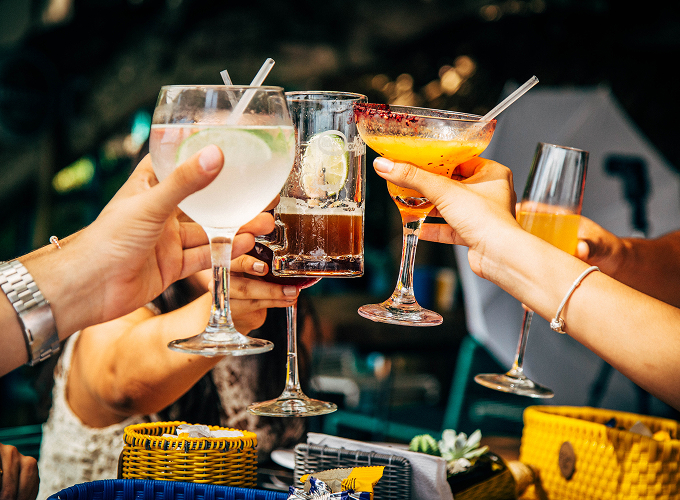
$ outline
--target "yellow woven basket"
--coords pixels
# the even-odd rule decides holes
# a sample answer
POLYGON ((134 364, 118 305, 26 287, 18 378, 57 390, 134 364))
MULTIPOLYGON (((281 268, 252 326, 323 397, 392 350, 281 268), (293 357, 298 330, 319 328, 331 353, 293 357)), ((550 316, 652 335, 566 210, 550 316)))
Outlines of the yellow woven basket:
MULTIPOLYGON (((165 480, 205 483, 250 488, 256 487, 257 473, 257 439, 255 433, 242 429, 243 437, 209 438, 165 438, 162 434, 176 434, 176 427, 187 422, 155 422, 127 426, 124 431, 125 444, 119 466, 120 474, 123 479, 142 479, 165 480)), ((210 426, 210 430, 225 429, 217 426, 210 426)))
POLYGON ((519 460, 538 469, 541 485, 551 500, 634 500, 647 499, 680 500, 680 423, 672 420, 616 411, 584 407, 532 406, 524 411, 524 425, 519 460), (604 426, 612 418, 616 418, 616 426, 627 430, 640 420, 653 432, 666 431, 672 439, 660 441, 624 430, 604 426))

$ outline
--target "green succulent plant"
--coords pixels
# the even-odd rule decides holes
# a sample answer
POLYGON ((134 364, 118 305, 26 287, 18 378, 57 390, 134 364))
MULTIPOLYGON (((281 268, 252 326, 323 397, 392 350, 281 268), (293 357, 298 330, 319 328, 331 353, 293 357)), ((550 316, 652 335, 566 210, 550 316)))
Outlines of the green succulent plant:
POLYGON ((482 435, 479 428, 468 437, 464 432, 458 433, 451 429, 443 430, 442 438, 438 443, 438 448, 442 457, 449 462, 462 458, 470 460, 482 455, 488 450, 488 445, 480 448, 479 446, 482 435))
POLYGON ((429 434, 422 434, 414 437, 411 441, 409 445, 409 450, 411 451, 423 453, 436 456, 441 456, 441 455, 437 441, 429 434))

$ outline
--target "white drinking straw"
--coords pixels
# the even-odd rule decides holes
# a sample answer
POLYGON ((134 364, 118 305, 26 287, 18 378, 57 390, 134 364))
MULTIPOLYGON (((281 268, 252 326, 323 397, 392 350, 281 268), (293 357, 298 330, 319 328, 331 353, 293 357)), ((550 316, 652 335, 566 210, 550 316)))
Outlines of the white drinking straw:
POLYGON ((478 121, 487 121, 494 118, 508 107, 531 88, 539 82, 538 78, 536 76, 532 76, 531 78, 485 115, 478 121))
MULTIPOLYGON (((230 125, 236 124, 255 94, 255 89, 248 89, 243 95, 229 117, 227 118, 226 123, 230 125)), ((276 62, 271 58, 268 58, 264 63, 250 84, 251 87, 256 87, 261 85, 276 62)))
POLYGON ((226 69, 222 71, 221 70, 220 74, 223 80, 225 85, 229 86, 233 85, 232 81, 227 70, 226 69))

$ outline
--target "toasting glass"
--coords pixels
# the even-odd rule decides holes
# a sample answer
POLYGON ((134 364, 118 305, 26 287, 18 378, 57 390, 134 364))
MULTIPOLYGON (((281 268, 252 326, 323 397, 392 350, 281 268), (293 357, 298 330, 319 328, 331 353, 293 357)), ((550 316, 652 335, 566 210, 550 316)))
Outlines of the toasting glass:
POLYGON ((269 87, 192 85, 188 86, 166 86, 161 89, 153 116, 150 139, 150 151, 156 176, 161 180, 179 165, 206 146, 216 143, 224 153, 224 166, 215 180, 206 187, 183 200, 179 206, 186 214, 203 227, 210 241, 214 283, 212 311, 208 324, 203 332, 191 338, 174 340, 168 345, 173 350, 207 356, 256 354, 270 350, 274 345, 266 340, 244 336, 235 329, 229 307, 229 282, 232 242, 239 228, 260 213, 280 191, 292 168, 295 150, 294 131, 283 91, 280 87, 269 87))
MULTIPOLYGON (((342 92, 288 92, 286 97, 296 132, 296 155, 294 167, 281 192, 281 199, 274 211, 277 227, 274 237, 260 238, 256 249, 270 264, 270 273, 264 280, 306 288, 313 285, 323 277, 350 277, 363 275, 363 237, 365 166, 365 146, 357 132, 353 114, 353 104, 367 100, 364 95, 342 92)), ((329 413, 338 409, 335 404, 310 398, 303 393, 298 378, 297 337, 296 329, 297 303, 287 307, 288 359, 284 392, 276 399, 252 404, 247 408, 250 413, 265 416, 311 416, 329 413)))
MULTIPOLYGON (((480 116, 455 112, 405 106, 391 106, 379 104, 356 104, 355 109, 358 130, 367 145, 383 157, 398 162, 409 162, 422 169, 450 177, 458 165, 482 153, 491 141, 497 120, 480 120, 480 116)), ((410 326, 435 326, 442 323, 442 316, 419 305, 416 300, 413 288, 413 277, 416 249, 422 224, 433 207, 432 203, 420 193, 414 190, 397 186, 387 181, 390 195, 400 211, 403 225, 403 248, 399 275, 393 295, 382 303, 365 305, 359 308, 359 315, 373 321, 410 326)))
MULTIPOLYGON (((588 152, 573 148, 543 143, 538 143, 533 162, 517 216, 518 223, 526 230, 570 254, 575 254, 578 238, 578 232, 588 160, 588 152)), ((553 391, 534 382, 525 375, 523 367, 524 357, 533 311, 522 304, 524 311, 521 331, 515 359, 512 367, 506 374, 479 374, 474 378, 477 383, 495 390, 536 398, 550 398, 554 396, 553 391)))

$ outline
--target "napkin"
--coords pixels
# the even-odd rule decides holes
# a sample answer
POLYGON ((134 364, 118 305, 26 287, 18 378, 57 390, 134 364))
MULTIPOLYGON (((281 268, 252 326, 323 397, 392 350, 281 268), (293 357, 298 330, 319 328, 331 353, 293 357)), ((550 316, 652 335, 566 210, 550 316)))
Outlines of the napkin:
POLYGON ((410 461, 412 472, 411 484, 412 500, 430 500, 434 499, 453 500, 453 496, 447 480, 447 462, 443 458, 383 445, 369 443, 323 434, 309 432, 307 436, 307 444, 324 445, 334 448, 343 448, 349 450, 372 452, 403 457, 410 461))

